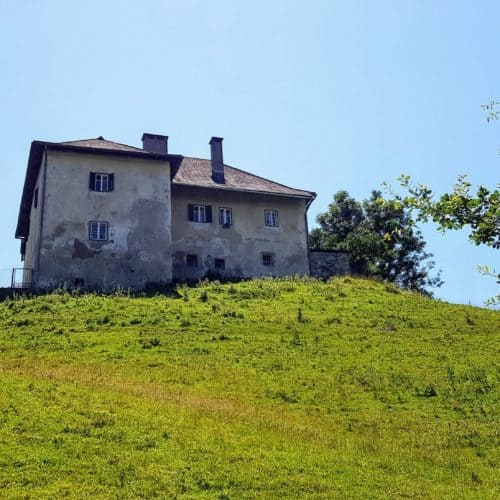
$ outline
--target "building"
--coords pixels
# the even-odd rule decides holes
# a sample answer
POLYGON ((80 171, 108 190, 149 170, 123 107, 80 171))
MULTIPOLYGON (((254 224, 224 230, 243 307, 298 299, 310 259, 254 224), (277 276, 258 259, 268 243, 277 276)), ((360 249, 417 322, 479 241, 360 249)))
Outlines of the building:
POLYGON ((119 286, 141 290, 149 284, 202 278, 206 276, 237 277, 300 275, 310 275, 306 212, 316 195, 312 192, 291 188, 224 164, 221 138, 213 137, 210 141, 210 160, 168 154, 168 136, 143 134, 143 149, 112 142, 101 138, 58 143, 32 141, 16 231, 21 243, 21 253, 24 264, 22 282, 36 288, 50 288, 62 285, 109 289, 119 286))

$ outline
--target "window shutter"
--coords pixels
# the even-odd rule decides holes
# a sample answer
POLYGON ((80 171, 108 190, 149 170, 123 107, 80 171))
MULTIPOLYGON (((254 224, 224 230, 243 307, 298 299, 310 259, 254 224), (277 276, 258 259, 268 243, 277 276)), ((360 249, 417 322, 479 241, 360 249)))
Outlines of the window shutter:
POLYGON ((114 173, 110 173, 108 177, 108 191, 113 191, 114 189, 114 173))
POLYGON ((95 190, 95 174, 94 172, 90 172, 89 181, 89 189, 91 190, 95 190))
POLYGON ((194 221, 194 209, 192 204, 189 204, 188 207, 188 220, 190 221, 194 221))
POLYGON ((206 217, 206 221, 207 223, 211 223, 212 221, 212 207, 210 206, 206 206, 205 209, 206 217))

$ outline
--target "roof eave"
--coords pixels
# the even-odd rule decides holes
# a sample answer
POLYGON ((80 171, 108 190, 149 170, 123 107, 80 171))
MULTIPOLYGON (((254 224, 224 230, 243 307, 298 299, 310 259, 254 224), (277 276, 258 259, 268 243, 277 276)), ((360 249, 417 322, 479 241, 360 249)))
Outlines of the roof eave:
POLYGON ((199 188, 216 190, 225 191, 238 192, 242 192, 254 194, 259 194, 268 195, 311 200, 311 203, 316 197, 316 193, 312 192, 307 192, 303 194, 282 193, 265 191, 247 189, 227 187, 221 188, 217 186, 209 186, 200 184, 184 183, 176 181, 172 181, 172 186, 178 186, 190 188, 199 188))
POLYGON ((32 141, 28 161, 22 195, 20 205, 17 225, 15 234, 15 238, 19 239, 23 239, 27 237, 29 233, 29 217, 33 193, 33 189, 37 179, 42 153, 45 148, 45 144, 40 141, 32 141))

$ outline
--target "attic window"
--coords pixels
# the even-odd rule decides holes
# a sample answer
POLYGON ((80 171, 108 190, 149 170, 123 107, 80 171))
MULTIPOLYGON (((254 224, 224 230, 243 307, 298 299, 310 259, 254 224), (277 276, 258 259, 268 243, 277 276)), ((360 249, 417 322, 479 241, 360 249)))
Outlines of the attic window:
POLYGON ((102 192, 109 192, 113 191, 114 187, 114 174, 90 172, 89 183, 89 189, 93 191, 102 192))
POLYGON ((38 195, 39 191, 37 187, 34 192, 33 203, 34 208, 37 208, 38 204, 38 195))

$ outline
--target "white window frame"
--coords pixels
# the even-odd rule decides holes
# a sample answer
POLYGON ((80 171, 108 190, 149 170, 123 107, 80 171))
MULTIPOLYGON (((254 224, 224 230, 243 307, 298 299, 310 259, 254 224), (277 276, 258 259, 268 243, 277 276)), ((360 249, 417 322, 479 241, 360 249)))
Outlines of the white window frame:
POLYGON ((279 219, 278 210, 264 210, 264 218, 265 226, 270 227, 279 227, 279 219))
POLYGON ((95 173, 95 183, 94 185, 95 191, 102 192, 109 192, 109 174, 101 173, 95 173))
POLYGON ((193 221, 196 222, 205 223, 206 221, 206 206, 204 205, 193 205, 193 221))
POLYGON ((93 241, 107 241, 109 236, 109 223, 100 221, 89 221, 89 239, 93 241))
POLYGON ((219 224, 224 226, 228 226, 232 225, 232 210, 231 208, 223 207, 219 207, 219 224))

